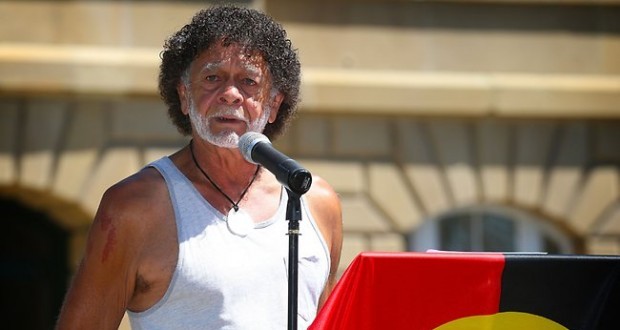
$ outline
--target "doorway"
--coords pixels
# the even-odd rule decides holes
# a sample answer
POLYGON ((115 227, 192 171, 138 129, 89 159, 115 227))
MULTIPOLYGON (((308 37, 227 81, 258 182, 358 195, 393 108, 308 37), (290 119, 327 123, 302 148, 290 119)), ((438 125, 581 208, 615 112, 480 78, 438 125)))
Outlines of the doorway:
POLYGON ((51 218, 45 214, 32 209, 15 200, 0 198, 0 250, 0 309, 2 316, 2 327, 8 329, 53 329, 67 288, 69 270, 68 265, 68 233, 53 222, 51 218))

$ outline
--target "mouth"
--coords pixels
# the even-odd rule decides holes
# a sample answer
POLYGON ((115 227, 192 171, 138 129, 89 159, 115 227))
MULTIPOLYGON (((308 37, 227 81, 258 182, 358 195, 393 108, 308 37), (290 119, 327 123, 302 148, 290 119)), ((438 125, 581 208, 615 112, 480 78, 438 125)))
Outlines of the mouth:
POLYGON ((241 126, 239 125, 247 126, 247 123, 245 119, 234 116, 226 115, 222 115, 224 116, 215 116, 211 118, 212 122, 222 125, 229 126, 241 126))
POLYGON ((244 120, 236 117, 224 116, 218 116, 214 118, 217 121, 221 123, 232 123, 245 122, 244 120))

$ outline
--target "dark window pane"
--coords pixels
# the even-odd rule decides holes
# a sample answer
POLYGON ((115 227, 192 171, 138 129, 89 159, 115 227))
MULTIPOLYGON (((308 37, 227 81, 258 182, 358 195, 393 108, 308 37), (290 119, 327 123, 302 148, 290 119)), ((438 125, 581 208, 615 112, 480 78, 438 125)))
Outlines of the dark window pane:
POLYGON ((515 243, 515 224, 511 219, 494 214, 484 214, 482 218, 483 234, 483 247, 484 251, 495 252, 512 252, 516 250, 515 243))
POLYGON ((440 221, 439 225, 441 244, 441 249, 451 251, 471 251, 472 247, 471 234, 471 218, 467 215, 460 215, 456 216, 453 216, 440 221))

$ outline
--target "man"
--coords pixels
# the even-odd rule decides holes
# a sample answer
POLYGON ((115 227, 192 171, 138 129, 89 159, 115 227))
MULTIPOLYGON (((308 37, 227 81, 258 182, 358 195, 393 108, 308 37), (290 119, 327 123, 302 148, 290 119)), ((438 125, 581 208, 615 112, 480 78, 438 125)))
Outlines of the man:
MULTIPOLYGON (((297 107, 300 78, 299 61, 282 27, 267 16, 254 10, 226 6, 200 11, 189 24, 168 39, 162 53, 159 82, 160 92, 169 109, 169 114, 181 133, 192 136, 192 143, 170 156, 162 158, 105 191, 91 228, 84 257, 67 295, 58 324, 60 329, 116 329, 127 310, 134 329, 284 329, 287 323, 287 285, 288 241, 285 214, 287 194, 272 174, 258 166, 245 161, 237 146, 239 137, 248 131, 262 132, 271 139, 281 134, 297 107)), ((341 206, 336 194, 325 181, 314 176, 311 190, 302 197, 303 218, 300 222, 298 326, 303 329, 310 324, 333 287, 342 243, 341 206)))

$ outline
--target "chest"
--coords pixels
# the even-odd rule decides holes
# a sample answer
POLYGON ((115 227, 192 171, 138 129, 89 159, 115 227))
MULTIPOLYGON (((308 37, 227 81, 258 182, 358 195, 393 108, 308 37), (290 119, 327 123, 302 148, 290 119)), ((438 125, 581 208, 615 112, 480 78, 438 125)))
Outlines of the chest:
MULTIPOLYGON (((224 223, 218 222, 205 228, 205 232, 180 242, 179 259, 174 280, 169 293, 168 302, 172 304, 196 304, 218 315, 225 315, 230 311, 244 310, 256 312, 254 319, 260 319, 259 315, 280 315, 285 319, 288 290, 288 250, 287 221, 281 219, 264 228, 255 228, 253 232, 243 238, 231 234, 224 223)), ((316 312, 318 301, 327 277, 329 260, 319 235, 309 222, 305 222, 300 228, 303 233, 299 239, 299 313, 307 320, 316 312)))
POLYGON ((264 228, 255 228, 246 236, 242 237, 232 234, 224 221, 219 220, 208 226, 200 233, 179 242, 179 263, 177 269, 180 280, 186 280, 193 290, 203 290, 214 295, 225 295, 236 294, 270 282, 286 281, 286 262, 288 255, 286 228, 282 225, 284 221, 278 222, 264 228))

